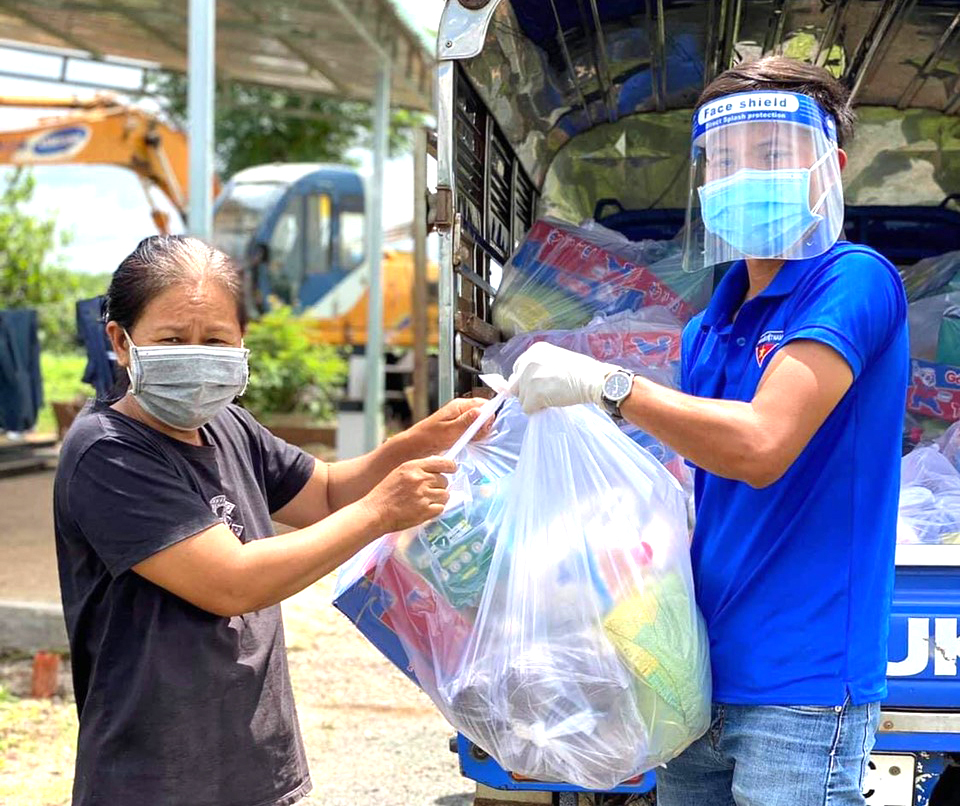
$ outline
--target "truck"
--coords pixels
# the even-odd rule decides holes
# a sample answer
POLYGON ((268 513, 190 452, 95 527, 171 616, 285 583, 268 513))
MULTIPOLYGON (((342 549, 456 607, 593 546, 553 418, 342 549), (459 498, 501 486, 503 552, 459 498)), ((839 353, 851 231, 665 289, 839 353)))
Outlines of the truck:
MULTIPOLYGON (((691 116, 699 93, 710 80, 732 64, 777 52, 823 65, 848 85, 860 122, 845 176, 846 238, 872 246, 901 268, 960 250, 960 11, 954 2, 769 0, 765 2, 668 0, 446 0, 438 35, 438 182, 435 211, 440 238, 439 315, 439 395, 441 402, 478 387, 483 350, 500 339, 492 313, 503 268, 534 222, 548 214, 575 224, 589 218, 634 240, 672 240, 682 232, 687 204, 691 116)), ((902 545, 898 547, 888 651, 889 695, 884 703, 864 795, 871 806, 943 806, 960 802, 960 545, 902 545)), ((570 786, 525 780, 503 768, 462 734, 452 744, 464 775, 477 782, 477 804, 540 803, 581 804, 655 803, 656 776, 652 771, 608 793, 587 793, 570 786)))
MULTIPOLYGON (((262 314, 272 302, 287 304, 306 315, 312 335, 322 342, 349 349, 360 349, 366 344, 365 195, 362 177, 351 167, 316 163, 275 163, 243 169, 223 184, 215 178, 214 227, 211 240, 244 267, 251 316, 262 314)), ((25 129, 0 131, 0 164, 27 166, 77 164, 114 165, 131 171, 140 179, 154 224, 160 233, 171 232, 170 216, 155 196, 161 194, 185 222, 188 199, 188 141, 186 133, 148 110, 127 104, 111 93, 101 93, 89 98, 0 96, 0 106, 62 111, 25 129)), ((400 349, 412 347, 413 258, 409 253, 387 249, 383 259, 386 347, 400 349)), ((428 284, 436 285, 436 265, 428 266, 428 284)), ((437 345, 436 327, 428 335, 428 343, 437 345)))
MULTIPOLYGON (((245 168, 229 179, 215 201, 212 242, 242 265, 248 285, 248 302, 253 316, 263 313, 274 299, 303 313, 310 332, 320 342, 348 348, 360 348, 366 344, 368 306, 365 228, 365 190, 362 178, 349 166, 315 163, 276 163, 245 168)), ((385 345, 396 350, 413 347, 412 304, 414 269, 412 254, 387 248, 383 256, 384 316, 385 345)), ((437 345, 437 315, 435 303, 428 308, 428 321, 434 323, 428 334, 428 344, 437 345)), ((427 264, 427 283, 436 288, 438 266, 427 264)))

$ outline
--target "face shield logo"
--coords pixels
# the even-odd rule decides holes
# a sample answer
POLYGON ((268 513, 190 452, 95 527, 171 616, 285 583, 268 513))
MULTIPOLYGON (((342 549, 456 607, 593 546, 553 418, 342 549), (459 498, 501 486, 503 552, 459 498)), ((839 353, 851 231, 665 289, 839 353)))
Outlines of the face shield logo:
POLYGON ((789 93, 775 92, 755 92, 725 97, 704 105, 698 112, 698 121, 700 125, 707 125, 722 118, 736 119, 736 116, 743 116, 753 113, 760 112, 789 114, 797 112, 799 108, 799 101, 797 96, 789 93))

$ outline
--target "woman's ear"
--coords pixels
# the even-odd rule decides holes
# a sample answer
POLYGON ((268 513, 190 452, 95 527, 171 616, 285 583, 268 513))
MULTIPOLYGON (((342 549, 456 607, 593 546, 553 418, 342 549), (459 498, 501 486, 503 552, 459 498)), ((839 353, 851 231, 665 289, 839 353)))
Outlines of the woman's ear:
POLYGON ((838 157, 839 167, 841 172, 845 169, 848 159, 846 152, 842 149, 838 148, 838 157))
POLYGON ((106 333, 111 343, 113 350, 117 357, 118 364, 122 367, 128 367, 130 362, 129 357, 129 341, 122 327, 116 321, 111 321, 106 324, 106 333))

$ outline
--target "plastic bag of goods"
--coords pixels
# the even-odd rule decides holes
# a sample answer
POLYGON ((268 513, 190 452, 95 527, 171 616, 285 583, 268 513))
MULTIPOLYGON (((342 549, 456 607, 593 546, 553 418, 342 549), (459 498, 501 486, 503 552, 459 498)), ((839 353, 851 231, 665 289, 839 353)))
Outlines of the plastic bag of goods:
MULTIPOLYGON (((686 294, 671 285, 662 275, 671 274, 677 259, 669 258, 671 270, 666 273, 658 263, 642 264, 615 252, 616 244, 593 231, 550 219, 537 221, 505 267, 493 310, 493 322, 506 337, 537 330, 568 329, 584 326, 597 314, 609 315, 653 305, 666 307, 684 323, 702 307, 703 289, 709 295, 712 274, 698 277, 698 286, 686 294)), ((676 275, 689 281, 690 276, 680 272, 676 275)))
POLYGON ((367 546, 341 568, 334 593, 334 603, 384 655, 425 689, 435 688, 437 678, 453 674, 461 658, 474 621, 493 552, 495 527, 503 511, 505 480, 515 471, 527 419, 516 400, 503 395, 486 404, 485 414, 498 413, 491 434, 482 441, 461 440, 455 451, 458 467, 449 484, 450 499, 442 516, 422 526, 385 536, 367 546))
POLYGON ((545 410, 526 420, 516 401, 508 400, 499 415, 497 429, 508 421, 512 433, 524 435, 514 473, 500 474, 483 496, 485 471, 471 470, 481 446, 469 448, 451 482, 451 504, 438 520, 379 542, 374 580, 395 612, 391 618, 418 682, 454 726, 507 769, 532 779, 567 782, 602 791, 671 759, 708 729, 710 702, 710 667, 704 623, 695 603, 690 566, 685 502, 678 483, 659 463, 630 440, 595 406, 545 410), (415 575, 416 596, 406 595, 415 575), (424 598, 423 583, 433 592, 424 598))
MULTIPOLYGON (((924 445, 915 449, 902 460, 897 542, 903 544, 917 543, 932 544, 960 543, 960 474, 937 445, 924 445)), ((944 436, 945 444, 951 445, 949 430, 944 436)))
POLYGON ((543 330, 517 334, 504 343, 485 348, 483 359, 483 371, 509 376, 516 361, 533 343, 543 341, 617 365, 672 388, 678 385, 683 324, 674 313, 662 306, 653 306, 608 316, 599 314, 584 326, 576 329, 543 330))
POLYGON ((908 301, 912 303, 923 298, 958 290, 957 275, 960 270, 960 251, 953 251, 920 260, 916 264, 899 269, 907 293, 908 301))
MULTIPOLYGON (((617 365, 671 388, 679 388, 680 353, 683 325, 674 314, 664 307, 653 306, 609 316, 597 316, 585 327, 572 330, 552 330, 518 334, 504 343, 491 346, 484 351, 483 368, 485 372, 509 375, 517 359, 534 343, 543 341, 617 365)), ((619 426, 627 435, 657 458, 680 482, 688 496, 693 493, 693 473, 681 457, 665 445, 628 422, 624 420, 619 426)))
POLYGON ((685 503, 678 484, 652 457, 632 442, 595 406, 580 406, 542 411, 531 417, 510 489, 478 616, 460 671, 438 691, 456 726, 508 769, 539 780, 568 781, 590 789, 607 789, 674 757, 708 728, 711 678, 704 625, 695 603, 689 559, 685 503))

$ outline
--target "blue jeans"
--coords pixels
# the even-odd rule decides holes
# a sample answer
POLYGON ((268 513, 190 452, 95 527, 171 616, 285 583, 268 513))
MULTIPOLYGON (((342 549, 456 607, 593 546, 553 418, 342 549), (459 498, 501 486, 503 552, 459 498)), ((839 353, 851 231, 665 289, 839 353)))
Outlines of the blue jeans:
POLYGON ((863 806, 862 786, 879 719, 879 703, 857 706, 848 703, 838 707, 714 705, 710 730, 664 768, 656 770, 658 806, 863 806))

